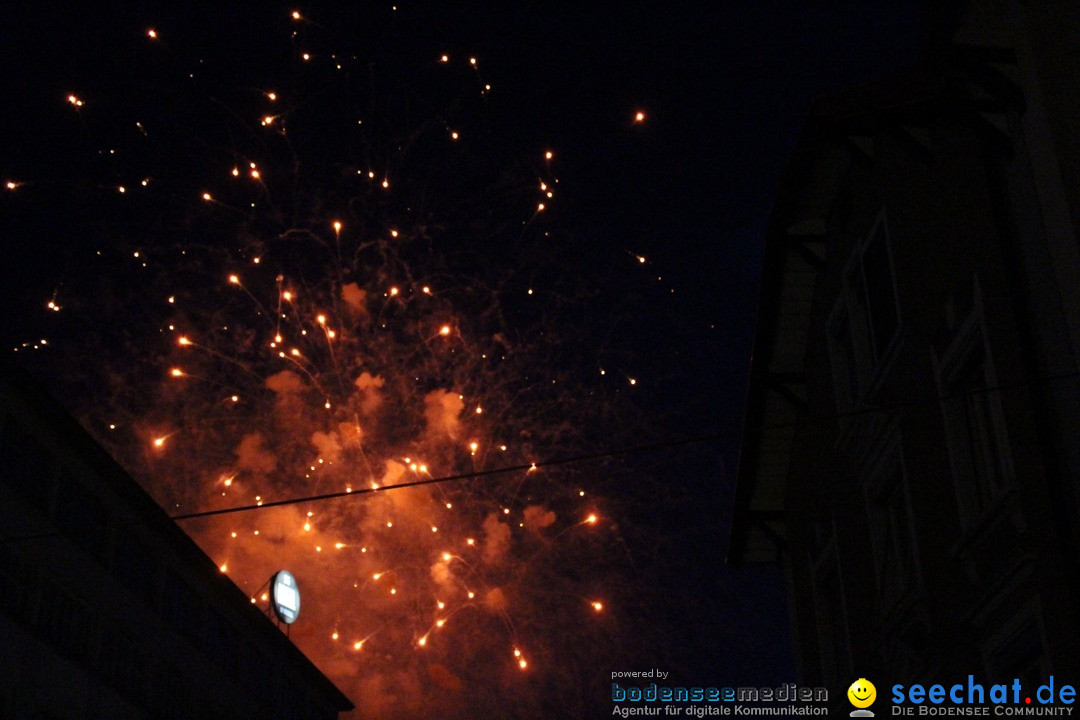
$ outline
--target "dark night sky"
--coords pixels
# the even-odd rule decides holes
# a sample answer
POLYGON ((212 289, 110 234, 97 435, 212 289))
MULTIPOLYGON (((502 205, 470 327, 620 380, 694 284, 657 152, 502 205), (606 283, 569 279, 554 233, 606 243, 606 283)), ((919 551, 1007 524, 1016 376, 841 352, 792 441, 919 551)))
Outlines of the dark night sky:
MULTIPOLYGON (((697 314, 698 327, 716 326, 709 352, 685 359, 738 418, 762 241, 773 192, 813 96, 872 79, 915 60, 918 14, 906 3, 764 1, 727 3, 639 4, 612 12, 588 3, 476 4, 456 8, 403 5, 379 27, 379 41, 416 53, 436 48, 483 56, 486 78, 495 85, 500 114, 514 119, 513 137, 529 137, 558 149, 568 222, 600 259, 612 248, 644 254, 683 296, 679 314, 697 314), (647 127, 631 127, 630 118, 638 107, 649 113, 647 127)), ((15 7, 3 51, 8 109, 3 120, 4 174, 19 178, 41 175, 41 157, 56 161, 73 130, 56 103, 73 87, 97 86, 110 89, 122 83, 133 58, 101 48, 149 25, 175 26, 185 43, 227 54, 221 47, 266 48, 274 42, 271 12, 214 13, 215 23, 207 24, 202 15, 147 3, 131 10, 119 4, 61 14, 15 7), (258 40, 260 23, 268 39, 258 40)), ((36 303, 20 304, 33 282, 53 283, 55 246, 67 242, 63 229, 35 226, 36 243, 9 242, 9 252, 30 263, 5 290, 10 341, 34 335, 36 303)), ((361 11, 331 6, 305 9, 307 15, 344 27, 361 11)), ((226 60, 246 69, 244 57, 226 60)))
MULTIPOLYGON (((737 430, 740 423, 764 232, 773 194, 813 97, 879 77, 916 61, 919 12, 907 2, 753 0, 689 3, 624 3, 611 10, 598 3, 465 3, 438 7, 402 0, 396 15, 387 8, 376 11, 343 3, 303 3, 304 15, 400 54, 443 52, 480 56, 500 117, 513 119, 514 130, 494 139, 511 147, 520 137, 557 151, 561 184, 560 225, 575 235, 585 261, 610 262, 629 253, 648 256, 646 299, 677 291, 631 331, 642 377, 665 374, 669 381, 661 395, 643 391, 641 399, 668 414, 671 435, 737 430), (630 123, 638 108, 649 114, 644 126, 630 123), (377 28, 366 27, 374 13, 385 18, 377 28)), ((150 25, 162 27, 186 47, 204 47, 245 74, 249 59, 229 56, 229 46, 272 47, 278 22, 291 6, 234 4, 234 12, 215 10, 215 23, 169 5, 110 3, 68 13, 47 11, 50 3, 8 5, 0 61, 5 110, 0 121, 0 180, 56 179, 71 127, 63 98, 73 89, 121 87, 127 60, 122 51, 100 49, 150 25)), ((715 483, 720 467, 729 479, 737 460, 736 436, 687 458, 684 473, 704 471, 699 489, 705 501, 688 517, 661 519, 682 542, 683 557, 672 559, 668 582, 702 597, 693 622, 730 628, 719 635, 685 629, 687 680, 727 678, 762 683, 794 680, 780 576, 772 571, 721 568, 730 486, 715 483)), ((2 339, 9 345, 34 336, 47 319, 41 306, 56 282, 56 259, 63 257, 74 227, 54 201, 30 209, 0 197, 0 230, 4 237, 2 339)))

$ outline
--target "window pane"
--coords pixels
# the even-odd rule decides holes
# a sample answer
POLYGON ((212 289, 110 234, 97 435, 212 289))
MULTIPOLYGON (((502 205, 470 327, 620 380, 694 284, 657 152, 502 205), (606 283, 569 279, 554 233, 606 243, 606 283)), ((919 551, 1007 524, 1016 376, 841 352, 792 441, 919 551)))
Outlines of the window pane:
POLYGON ((980 335, 966 351, 945 388, 946 398, 943 404, 947 435, 959 499, 965 519, 971 521, 988 509, 998 492, 1005 484, 1004 458, 1009 449, 1001 445, 1004 429, 1004 422, 997 399, 997 392, 989 390, 986 366, 986 349, 980 335))
POLYGON ((866 302, 873 329, 873 340, 875 357, 880 360, 898 329, 898 318, 895 301, 894 280, 886 239, 884 221, 878 227, 865 250, 862 261, 865 281, 866 302))

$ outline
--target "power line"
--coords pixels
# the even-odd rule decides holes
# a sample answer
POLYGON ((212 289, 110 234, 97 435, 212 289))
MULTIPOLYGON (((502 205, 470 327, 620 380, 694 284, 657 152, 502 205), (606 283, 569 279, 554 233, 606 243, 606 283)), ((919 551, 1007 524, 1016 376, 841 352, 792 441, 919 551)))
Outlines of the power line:
POLYGON ((362 488, 274 501, 170 516, 175 521, 237 513, 339 498, 386 492, 391 490, 437 484, 542 468, 608 458, 717 440, 724 437, 726 433, 714 433, 706 435, 684 438, 606 451, 572 456, 553 460, 534 462, 406 482, 375 488, 362 488))
MULTIPOLYGON (((756 428, 747 428, 745 422, 736 430, 719 431, 708 434, 572 456, 545 461, 540 461, 407 482, 378 488, 363 488, 220 509, 175 515, 166 518, 175 521, 252 511, 261 509, 328 500, 354 495, 359 496, 390 490, 473 479, 539 468, 563 465, 733 438, 743 439, 748 435, 763 435, 768 432, 798 427, 813 422, 833 421, 883 413, 981 394, 1013 390, 1035 385, 1080 378, 1080 370, 1066 373, 974 389, 946 395, 936 395, 888 404, 862 407, 839 413, 817 414, 803 408, 802 417, 787 422, 775 423, 756 428)), ((61 532, 49 532, 36 535, 0 537, 0 544, 11 542, 55 537, 65 534, 61 532)), ((129 524, 134 525, 146 523, 143 519, 129 524)))
MULTIPOLYGON (((744 425, 737 430, 723 431, 703 435, 567 457, 553 460, 502 467, 407 482, 376 488, 363 488, 240 506, 169 516, 175 521, 252 511, 267 508, 321 501, 345 497, 385 492, 389 490, 437 484, 588 461, 719 440, 732 437, 742 438, 748 434, 762 435, 770 431, 792 428, 807 424, 807 419, 798 419, 787 422, 776 423, 758 428, 748 428, 744 425)), ((948 395, 937 395, 884 405, 866 406, 839 413, 818 414, 805 410, 810 422, 838 420, 893 411, 970 396, 1023 388, 1028 386, 1064 380, 1080 378, 1080 370, 1069 373, 968 390, 948 395)))
MULTIPOLYGON (((726 437, 728 433, 718 432, 686 438, 681 438, 617 449, 577 455, 545 461, 540 461, 413 481, 375 488, 363 488, 309 496, 290 498, 257 504, 166 516, 162 520, 177 521, 260 510, 269 508, 386 492, 390 490, 452 482, 555 466, 615 457, 718 440, 726 437)), ((56 538, 71 534, 62 530, 56 530, 30 535, 0 537, 0 545, 16 542, 56 538)), ((110 526, 131 527, 155 522, 154 520, 140 519, 127 522, 110 523, 110 526)), ((102 528, 98 528, 93 532, 99 532, 102 528)))

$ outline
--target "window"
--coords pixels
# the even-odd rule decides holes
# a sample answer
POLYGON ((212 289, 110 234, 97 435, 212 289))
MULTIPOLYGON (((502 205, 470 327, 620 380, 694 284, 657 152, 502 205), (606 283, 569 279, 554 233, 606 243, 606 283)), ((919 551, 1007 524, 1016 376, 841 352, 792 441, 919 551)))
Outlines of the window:
POLYGON ((832 536, 814 566, 813 576, 814 608, 818 634, 818 645, 822 682, 830 686, 840 684, 843 678, 851 674, 851 655, 843 593, 839 570, 834 526, 832 536))
POLYGON ((1040 603, 1036 597, 1019 613, 1000 627, 983 647, 987 676, 996 682, 1017 677, 1025 688, 1033 688, 1047 681, 1051 670, 1040 603))
POLYGON ((864 384, 860 375, 865 368, 860 368, 858 355, 853 346, 848 309, 845 304, 838 304, 830 321, 829 340, 837 405, 840 410, 850 410, 862 396, 861 388, 864 384))
POLYGON ((934 357, 942 400, 941 404, 952 472, 962 521, 969 527, 980 519, 1010 482, 1013 474, 1011 456, 997 382, 983 321, 981 295, 976 282, 974 309, 941 359, 934 357))
POLYGON ((834 376, 834 383, 839 409, 845 410, 858 403, 869 388, 874 374, 886 357, 900 329, 900 316, 885 212, 883 208, 868 236, 856 246, 843 273, 841 293, 829 322, 829 339, 834 376))
POLYGON ((904 468, 899 434, 895 432, 865 484, 871 544, 879 601, 882 613, 888 613, 899 600, 916 586, 918 575, 917 555, 908 487, 904 468))
POLYGON ((889 345, 899 329, 899 312, 897 306, 895 283, 883 210, 863 251, 861 262, 862 295, 865 299, 866 319, 868 326, 868 334, 872 339, 875 362, 880 362, 885 355, 889 345))

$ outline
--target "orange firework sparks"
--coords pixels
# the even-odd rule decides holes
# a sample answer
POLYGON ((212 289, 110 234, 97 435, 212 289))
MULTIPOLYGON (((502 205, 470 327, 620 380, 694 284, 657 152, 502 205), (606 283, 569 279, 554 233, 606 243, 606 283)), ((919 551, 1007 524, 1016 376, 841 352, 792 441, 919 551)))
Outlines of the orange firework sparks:
MULTIPOLYGON (((186 93, 149 93, 125 108, 89 82, 84 96, 55 94, 49 111, 82 128, 92 172, 102 199, 104 232, 95 227, 91 274, 112 272, 98 297, 76 298, 76 282, 58 281, 34 294, 37 310, 87 313, 99 336, 82 349, 116 392, 103 411, 111 448, 174 514, 251 506, 253 511, 190 524, 192 536, 254 605, 265 601, 266 567, 291 566, 305 592, 304 632, 293 632, 295 643, 360 704, 422 688, 417 704, 431 717, 449 717, 487 692, 516 702, 566 656, 600 645, 597 634, 628 606, 605 582, 619 511, 587 473, 605 474, 606 467, 556 467, 543 461, 579 452, 622 409, 633 369, 567 324, 592 312, 591 290, 569 292, 559 269, 572 235, 559 227, 564 195, 546 139, 524 135, 510 165, 491 154, 487 71, 499 58, 481 64, 466 46, 425 47, 418 58, 452 102, 419 101, 406 113, 395 93, 361 83, 379 48, 342 47, 314 9, 280 11, 273 20, 289 34, 281 60, 230 88, 228 80, 264 58, 216 69, 170 25, 129 30, 139 52, 183 66, 186 93), (594 376, 601 361, 621 380, 617 393, 594 376), (462 687, 455 700, 431 684, 433 673, 442 687, 462 687), (342 497, 297 505, 282 502, 329 495, 342 497), (498 678, 486 686, 469 686, 474 677, 498 678), (100 130, 114 116, 123 122, 113 130, 100 130), (334 151, 318 148, 330 136, 334 151)), ((6 183, 5 202, 21 203, 42 184, 19 166, 6 183)), ((625 126, 625 105, 611 123, 625 126)), ((642 272, 621 249, 618 259, 642 272)), ((40 333, 36 347, 56 345, 40 333)))

